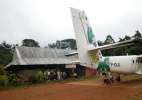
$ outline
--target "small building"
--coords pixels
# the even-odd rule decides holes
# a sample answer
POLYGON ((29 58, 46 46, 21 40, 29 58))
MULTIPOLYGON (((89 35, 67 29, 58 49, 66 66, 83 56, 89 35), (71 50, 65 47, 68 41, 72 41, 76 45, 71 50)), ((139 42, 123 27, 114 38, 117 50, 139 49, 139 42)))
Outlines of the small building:
POLYGON ((59 71, 68 73, 69 76, 72 76, 75 71, 77 74, 77 75, 81 76, 85 74, 85 67, 81 66, 79 60, 78 56, 77 54, 69 55, 67 55, 73 52, 77 52, 75 50, 65 49, 56 49, 48 48, 30 47, 16 47, 14 53, 12 62, 8 64, 5 68, 7 71, 16 73, 16 74, 20 76, 24 76, 29 77, 34 71, 41 70, 44 72, 49 71, 59 71), (24 75, 21 75, 22 74, 24 75))

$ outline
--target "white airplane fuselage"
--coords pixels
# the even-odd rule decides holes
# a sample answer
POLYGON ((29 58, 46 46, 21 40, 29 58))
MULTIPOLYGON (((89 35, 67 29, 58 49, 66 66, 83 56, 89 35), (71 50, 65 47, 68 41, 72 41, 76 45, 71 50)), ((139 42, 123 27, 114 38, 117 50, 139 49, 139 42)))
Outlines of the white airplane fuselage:
POLYGON ((132 56, 115 56, 103 57, 103 59, 106 58, 110 59, 109 60, 109 67, 111 72, 125 73, 128 74, 134 73, 137 74, 142 74, 142 59, 138 59, 142 57, 142 55, 137 56, 139 55, 134 55, 132 56))

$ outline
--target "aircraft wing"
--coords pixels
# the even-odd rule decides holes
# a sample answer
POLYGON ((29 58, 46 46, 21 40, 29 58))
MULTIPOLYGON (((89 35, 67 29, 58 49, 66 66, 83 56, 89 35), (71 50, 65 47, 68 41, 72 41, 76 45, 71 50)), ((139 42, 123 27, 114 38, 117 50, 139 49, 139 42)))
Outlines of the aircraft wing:
POLYGON ((139 38, 135 39, 127 40, 126 41, 114 43, 106 45, 96 47, 92 47, 88 48, 89 53, 90 52, 96 50, 103 50, 115 48, 127 46, 134 45, 137 43, 141 43, 140 42, 142 43, 142 39, 137 39, 139 38))
MULTIPOLYGON (((88 48, 88 51, 91 52, 95 50, 103 50, 115 48, 120 47, 128 46, 132 45, 136 45, 138 43, 142 43, 142 38, 140 39, 136 38, 138 39, 125 40, 127 41, 119 42, 115 43, 101 46, 96 47, 92 47, 88 48)), ((66 56, 68 56, 78 54, 77 50, 76 52, 72 52, 65 55, 66 56)))

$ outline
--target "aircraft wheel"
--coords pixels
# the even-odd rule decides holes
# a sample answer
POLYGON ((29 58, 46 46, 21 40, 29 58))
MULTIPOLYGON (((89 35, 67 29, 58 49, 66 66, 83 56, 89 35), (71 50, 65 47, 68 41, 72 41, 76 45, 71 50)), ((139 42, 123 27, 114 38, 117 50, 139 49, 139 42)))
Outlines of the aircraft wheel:
POLYGON ((116 76, 116 81, 119 82, 121 81, 120 75, 116 76))

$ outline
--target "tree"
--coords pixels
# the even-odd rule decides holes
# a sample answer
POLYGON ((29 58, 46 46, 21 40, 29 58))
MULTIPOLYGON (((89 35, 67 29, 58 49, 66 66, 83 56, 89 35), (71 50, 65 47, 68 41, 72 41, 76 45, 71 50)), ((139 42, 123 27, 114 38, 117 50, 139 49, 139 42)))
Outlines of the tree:
POLYGON ((56 42, 56 46, 59 50, 61 47, 61 41, 57 40, 56 42))
POLYGON ((130 36, 126 35, 125 34, 124 40, 130 40, 132 38, 130 36))
POLYGON ((125 41, 126 40, 130 40, 131 38, 131 37, 127 35, 126 34, 124 38, 119 38, 119 42, 125 41))
POLYGON ((99 46, 100 46, 104 45, 103 41, 99 41, 101 40, 97 41, 98 45, 99 46))
POLYGON ((108 44, 115 43, 115 42, 111 35, 107 35, 106 40, 105 39, 104 44, 108 44))
POLYGON ((63 39, 65 40, 61 40, 61 44, 62 43, 66 44, 66 47, 72 49, 77 49, 76 40, 74 39, 63 39))
POLYGON ((5 41, 1 43, 0 46, 0 64, 5 65, 9 63, 12 59, 13 54, 12 49, 12 45, 7 43, 6 41, 5 41))
POLYGON ((70 46, 71 45, 67 42, 61 41, 60 44, 60 49, 67 49, 67 48, 71 49, 70 46))
MULTIPOLYGON (((129 54, 130 55, 135 55, 142 54, 142 44, 140 43, 138 43, 132 46, 127 46, 119 48, 109 49, 111 50, 106 50, 102 52, 105 56, 111 56, 116 55, 114 56, 123 55, 129 54)), ((132 38, 142 38, 142 37, 141 33, 137 30, 135 34, 131 37, 127 35, 126 34, 124 38, 119 38, 119 42, 126 41, 126 40, 130 40, 132 38)))
POLYGON ((24 39, 22 42, 22 46, 33 47, 40 47, 38 42, 32 39, 24 39))
MULTIPOLYGON (((115 43, 115 42, 111 35, 107 35, 107 36, 103 44, 103 45, 115 43)), ((110 50, 106 50, 102 51, 102 53, 104 56, 108 56, 112 55, 110 56, 114 55, 113 49, 108 49, 110 50)))
POLYGON ((2 46, 0 47, 7 49, 11 49, 12 45, 11 45, 7 43, 5 42, 7 41, 3 41, 0 45, 2 46))
POLYGON ((119 38, 119 42, 125 41, 123 39, 123 38, 119 38))
POLYGON ((48 44, 48 47, 51 48, 56 48, 56 44, 54 43, 50 44, 48 44))
POLYGON ((140 30, 137 30, 133 37, 136 38, 142 38, 142 34, 138 31, 140 30))
POLYGON ((71 49, 77 49, 76 42, 76 40, 74 39, 66 39, 59 41, 58 39, 55 43, 49 44, 48 45, 49 48, 53 48, 64 49, 68 49, 66 48, 71 49))

